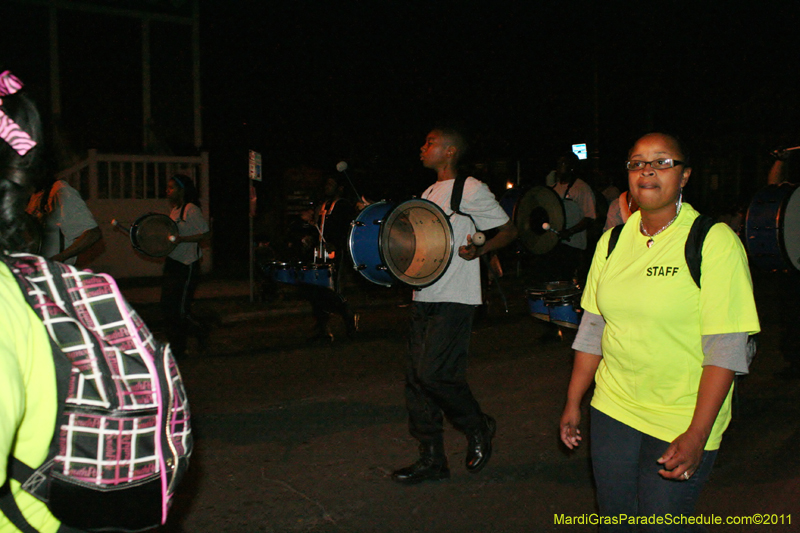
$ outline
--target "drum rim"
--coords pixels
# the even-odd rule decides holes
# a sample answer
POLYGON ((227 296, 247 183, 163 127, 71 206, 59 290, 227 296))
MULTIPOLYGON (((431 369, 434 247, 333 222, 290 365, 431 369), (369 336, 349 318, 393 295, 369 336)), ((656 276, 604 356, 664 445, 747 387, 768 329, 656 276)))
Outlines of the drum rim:
MULTIPOLYGON (((519 209, 519 205, 525 197, 528 194, 534 191, 548 191, 544 194, 551 194, 557 199, 563 221, 562 224, 555 224, 552 229, 559 231, 563 229, 555 226, 561 225, 566 226, 566 211, 564 207, 564 201, 556 191, 551 187, 539 185, 535 185, 528 188, 520 197, 517 203, 514 207, 514 213, 516 218, 519 209)), ((523 229, 515 218, 514 224, 517 228, 520 235, 519 239, 525 249, 530 253, 534 255, 543 255, 547 253, 557 246, 558 240, 555 241, 555 245, 553 246, 545 252, 536 252, 531 249, 523 238, 523 229)))
POLYGON ((511 207, 511 213, 506 213, 509 217, 512 222, 516 225, 517 215, 519 205, 519 202, 525 194, 532 186, 517 186, 507 190, 500 199, 500 203, 509 195, 514 195, 518 196, 518 197, 511 207))
POLYGON ((420 289, 428 287, 440 280, 448 270, 453 258, 455 254, 455 240, 452 226, 444 210, 437 204, 429 200, 421 198, 413 198, 399 203, 390 209, 386 214, 380 225, 378 244, 378 249, 382 264, 390 275, 399 282, 416 289, 420 289), (446 222, 447 234, 449 242, 449 253, 446 262, 437 276, 428 282, 418 284, 409 282, 399 277, 389 266, 384 253, 384 222, 401 206, 412 203, 418 203, 423 205, 432 206, 432 210, 441 216, 442 220, 446 222))
POLYGON ((178 234, 178 229, 177 225, 173 219, 167 215, 162 213, 147 213, 138 217, 131 226, 129 231, 131 244, 134 249, 150 257, 157 258, 165 257, 172 253, 177 246, 177 243, 170 243, 168 252, 161 254, 154 254, 143 249, 140 245, 137 238, 138 229, 144 220, 150 218, 164 218, 170 221, 175 231, 175 234, 178 234))
POLYGON ((334 265, 331 263, 308 263, 301 266, 301 270, 332 270, 334 265))

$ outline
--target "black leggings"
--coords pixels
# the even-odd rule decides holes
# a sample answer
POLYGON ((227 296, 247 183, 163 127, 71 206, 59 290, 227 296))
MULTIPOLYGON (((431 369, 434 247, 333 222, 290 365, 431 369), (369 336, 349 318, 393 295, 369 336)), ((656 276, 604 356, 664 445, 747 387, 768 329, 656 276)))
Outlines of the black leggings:
POLYGON ((173 353, 177 356, 183 356, 186 349, 189 324, 188 320, 195 291, 199 281, 200 269, 200 262, 196 261, 188 265, 167 257, 164 266, 164 273, 162 282, 161 307, 166 327, 167 337, 171 345, 173 353))

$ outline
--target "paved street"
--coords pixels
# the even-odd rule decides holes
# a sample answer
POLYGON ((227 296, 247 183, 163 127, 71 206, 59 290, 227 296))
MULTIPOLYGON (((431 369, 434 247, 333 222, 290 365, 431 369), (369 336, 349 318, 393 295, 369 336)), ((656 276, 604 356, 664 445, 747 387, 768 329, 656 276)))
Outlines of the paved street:
MULTIPOLYGON (((543 325, 528 315, 524 278, 508 277, 503 282, 510 305, 506 315, 495 293, 488 317, 475 325, 469 380, 484 410, 498 418, 494 456, 485 470, 475 476, 464 470, 465 437, 450 428, 444 434, 452 472, 451 480, 412 487, 399 486, 388 479, 391 471, 416 459, 416 444, 407 434, 402 379, 407 292, 375 286, 357 288, 350 299, 362 314, 360 337, 346 341, 342 324, 334 320, 334 345, 310 345, 305 341, 313 322, 307 306, 285 291, 276 301, 249 303, 247 282, 208 282, 197 304, 198 312, 216 320, 206 351, 193 353, 181 365, 192 403, 197 445, 188 476, 181 487, 169 522, 160 532, 481 532, 596 531, 592 526, 555 524, 556 515, 576 517, 596 512, 586 444, 571 454, 557 440, 557 424, 571 367, 570 334, 564 343, 539 344, 543 325)), ((784 364, 776 343, 782 329, 796 325, 797 307, 783 308, 775 304, 781 282, 767 278, 755 280, 764 334, 752 374, 740 381, 735 419, 726 436, 713 476, 701 498, 698 512, 727 518, 774 512, 779 525, 713 525, 711 532, 795 531, 800 520, 800 459, 797 442, 800 425, 800 381, 781 380, 774 375, 784 364)), ((150 292, 144 287, 125 291, 149 321, 159 323, 150 292)))

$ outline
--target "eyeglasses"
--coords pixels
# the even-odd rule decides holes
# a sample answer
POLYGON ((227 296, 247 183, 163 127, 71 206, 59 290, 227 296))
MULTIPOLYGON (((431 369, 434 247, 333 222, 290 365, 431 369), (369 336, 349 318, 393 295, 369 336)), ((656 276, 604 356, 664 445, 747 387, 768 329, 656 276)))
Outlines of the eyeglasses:
POLYGON ((626 161, 626 167, 628 171, 644 170, 648 164, 655 170, 662 170, 671 168, 677 165, 681 165, 685 164, 683 161, 671 159, 672 158, 662 158, 651 161, 631 160, 626 161))

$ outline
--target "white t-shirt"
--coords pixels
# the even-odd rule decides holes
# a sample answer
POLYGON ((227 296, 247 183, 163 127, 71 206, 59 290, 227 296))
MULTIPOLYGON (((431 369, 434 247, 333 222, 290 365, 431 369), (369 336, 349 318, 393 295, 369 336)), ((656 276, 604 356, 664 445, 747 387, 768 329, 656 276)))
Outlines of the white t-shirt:
MULTIPOLYGON (((469 262, 458 255, 458 247, 467 244, 467 235, 472 235, 476 230, 470 218, 457 214, 450 216, 453 212, 450 207, 454 179, 434 183, 423 193, 422 198, 434 202, 448 215, 453 232, 454 240, 453 256, 449 266, 442 276, 432 285, 414 292, 413 300, 421 302, 446 302, 478 305, 482 304, 480 273, 480 262, 477 258, 469 262)), ((459 210, 472 216, 480 232, 504 225, 509 219, 485 183, 470 177, 466 179, 459 210)))
MULTIPOLYGON (((44 214, 40 209, 40 203, 43 192, 36 193, 31 197, 26 212, 46 221, 40 254, 47 258, 51 258, 73 244, 76 239, 86 231, 99 226, 78 191, 62 180, 57 180, 52 186, 44 214), (64 238, 63 248, 61 244, 61 233, 64 238)), ((64 263, 75 265, 78 256, 67 259, 64 263)))
MULTIPOLYGON (((594 194, 588 184, 582 180, 578 178, 569 189, 568 193, 568 197, 564 198, 567 191, 568 183, 558 183, 552 188, 563 200, 566 218, 566 228, 568 229, 579 223, 584 218, 596 219, 594 194)), ((583 250, 587 249, 587 232, 584 230, 575 234, 568 240, 563 241, 566 245, 583 250)))
MULTIPOLYGON (((205 233, 209 231, 209 227, 199 207, 191 203, 186 205, 184 212, 183 219, 179 219, 182 208, 173 208, 170 213, 170 218, 176 222, 180 236, 191 236, 205 233)), ((167 256, 184 264, 188 265, 202 257, 202 253, 199 243, 188 243, 184 242, 177 245, 175 249, 167 256)))

